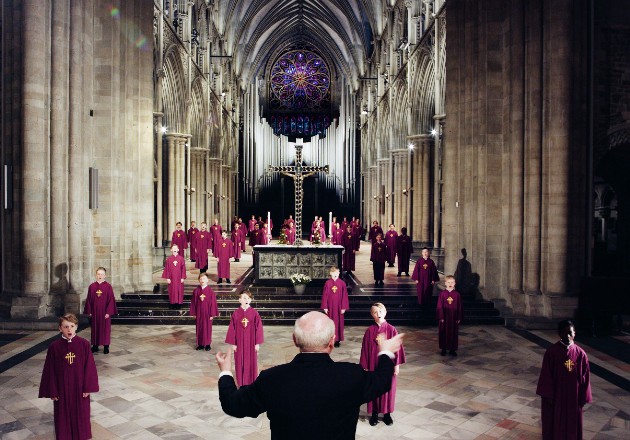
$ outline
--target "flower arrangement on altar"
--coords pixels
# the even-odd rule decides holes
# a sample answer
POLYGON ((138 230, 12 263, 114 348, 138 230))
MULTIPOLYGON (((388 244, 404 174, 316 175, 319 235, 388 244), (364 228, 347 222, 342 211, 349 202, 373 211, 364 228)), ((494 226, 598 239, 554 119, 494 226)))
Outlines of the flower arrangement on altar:
POLYGON ((300 273, 295 273, 297 274, 293 274, 289 277, 294 286, 295 285, 305 285, 311 282, 312 280, 308 275, 300 273))
POLYGON ((283 227, 281 230, 278 240, 278 244, 288 244, 288 238, 286 232, 286 228, 283 227))
POLYGON ((319 229, 316 229, 313 233, 311 245, 320 245, 321 243, 321 237, 319 229))

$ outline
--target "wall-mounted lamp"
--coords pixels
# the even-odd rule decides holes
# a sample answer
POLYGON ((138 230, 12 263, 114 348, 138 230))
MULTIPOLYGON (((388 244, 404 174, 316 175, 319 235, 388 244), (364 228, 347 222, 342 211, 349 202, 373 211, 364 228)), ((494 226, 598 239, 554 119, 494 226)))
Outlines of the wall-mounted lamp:
POLYGON ((412 151, 416 148, 415 147, 414 143, 409 143, 408 145, 408 149, 411 151, 412 151))
POLYGON ((189 194, 191 194, 197 191, 196 190, 194 187, 191 187, 189 190, 188 187, 189 186, 185 186, 184 188, 186 193, 189 194))
POLYGON ((220 195, 220 198, 223 200, 227 198, 227 196, 225 195, 220 195))
POLYGON ((408 187, 410 188, 404 188, 402 191, 403 195, 408 196, 411 191, 413 191, 413 187, 408 187))
POLYGON ((368 114, 368 106, 366 105, 364 105, 362 110, 361 114, 366 115, 368 114))
POLYGON ((208 199, 209 198, 213 197, 213 193, 212 192, 208 192, 207 195, 208 199))
POLYGON ((385 197, 388 201, 390 198, 391 197, 393 197, 393 193, 387 193, 386 192, 385 197))
POLYGON ((430 132, 431 135, 435 137, 436 135, 437 137, 438 132, 434 127, 430 132))
POLYGON ((160 128, 160 132, 163 134, 165 134, 167 131, 167 127, 165 126, 161 126, 160 128))

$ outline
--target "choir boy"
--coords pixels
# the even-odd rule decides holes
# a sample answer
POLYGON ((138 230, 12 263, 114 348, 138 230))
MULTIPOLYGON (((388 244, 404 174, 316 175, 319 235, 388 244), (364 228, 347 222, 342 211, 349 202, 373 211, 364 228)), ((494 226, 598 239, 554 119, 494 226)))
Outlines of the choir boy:
POLYGON ((331 279, 327 280, 324 286, 321 307, 326 314, 332 319, 335 324, 335 339, 334 346, 339 348, 340 342, 344 340, 344 314, 349 308, 348 294, 346 284, 343 280, 339 278, 340 272, 336 266, 332 266, 330 270, 331 279))
POLYGON ((398 234, 396 230, 394 224, 390 224, 389 229, 385 235, 384 239, 386 247, 386 260, 388 264, 388 267, 394 267, 394 263, 396 256, 396 245, 398 234))
POLYGON ((422 305, 427 305, 430 303, 433 292, 433 286, 435 282, 439 281, 439 277, 435 263, 429 256, 429 252, 428 248, 423 248, 421 252, 422 256, 416 263, 412 275, 412 280, 416 281, 416 286, 418 299, 418 303, 422 305))
POLYGON ((348 224, 346 228, 346 232, 343 234, 342 239, 340 244, 344 247, 344 251, 342 261, 343 269, 348 275, 355 270, 355 255, 357 250, 356 237, 352 232, 352 227, 348 224))
POLYGON ((383 232, 382 228, 379 225, 378 221, 374 220, 368 236, 369 241, 372 242, 375 240, 377 235, 381 234, 382 237, 383 232))
POLYGON ((223 278, 225 278, 227 283, 231 285, 230 274, 230 260, 234 255, 234 245, 232 241, 227 238, 227 231, 222 231, 221 237, 216 240, 215 251, 215 255, 217 262, 217 268, 218 284, 222 283, 223 278))
POLYGON ((253 297, 249 291, 243 291, 239 297, 239 302, 241 306, 235 310, 232 314, 225 341, 227 344, 231 344, 234 352, 234 363, 236 375, 236 380, 239 387, 253 383, 258 375, 258 366, 257 357, 260 346, 264 341, 262 321, 257 311, 250 306, 253 297))
POLYGON ((196 318, 196 350, 200 350, 204 349, 208 352, 211 348, 213 318, 218 315, 218 309, 216 295, 208 284, 208 277, 206 273, 200 273, 198 278, 200 286, 196 287, 192 294, 190 308, 190 315, 196 318))
POLYGON ((190 258, 191 262, 195 262, 196 258, 196 246, 195 241, 197 237, 199 230, 196 226, 196 222, 191 220, 191 224, 189 229, 187 232, 187 239, 190 246, 190 258))
POLYGON ((458 333, 459 325, 463 319, 463 304, 459 293, 455 289, 455 278, 449 274, 445 279, 446 290, 439 293, 437 307, 438 331, 439 347, 441 350, 441 355, 445 356, 448 349, 450 356, 457 356, 458 342, 458 333))
POLYGON ((53 401, 55 434, 57 440, 84 440, 92 438, 90 418, 90 393, 99 392, 98 377, 94 358, 88 341, 76 335, 78 320, 74 314, 65 314, 59 321, 59 330, 61 334, 61 338, 54 341, 48 348, 40 383, 39 392, 39 398, 49 398, 53 401))
POLYGON ((177 245, 173 245, 171 248, 172 255, 166 258, 164 269, 161 277, 167 280, 168 286, 169 301, 172 307, 179 307, 183 304, 184 292, 184 281, 186 278, 186 273, 185 260, 179 253, 179 249, 177 245))
POLYGON ((179 248, 183 257, 185 252, 184 252, 188 247, 188 241, 186 232, 182 229, 182 225, 181 221, 176 223, 176 228, 173 232, 172 236, 171 245, 177 245, 179 248))
POLYGON ((245 242, 246 238, 242 228, 240 224, 236 223, 232 232, 231 238, 234 246, 234 254, 235 262, 240 262, 241 252, 245 252, 245 242))
POLYGON ((220 239, 222 232, 222 228, 220 224, 219 226, 219 222, 216 218, 214 219, 214 223, 210 228, 210 230, 212 238, 212 255, 215 256, 216 246, 216 242, 220 239))
POLYGON ((90 315, 92 352, 98 352, 100 344, 104 346, 103 354, 108 354, 111 340, 111 316, 117 314, 116 302, 112 286, 105 280, 106 276, 106 269, 100 266, 96 271, 96 281, 91 284, 88 288, 88 292, 84 308, 84 314, 90 315))
POLYGON ((401 235, 397 236, 396 246, 396 250, 398 262, 398 272, 397 276, 400 277, 403 272, 409 277, 409 263, 410 257, 413 252, 413 247, 411 238, 407 234, 407 228, 404 226, 401 230, 401 235))
POLYGON ((211 234, 206 228, 206 223, 202 221, 201 227, 196 240, 196 256, 195 267, 200 269, 200 273, 204 273, 208 268, 208 255, 210 251, 212 243, 212 239, 211 234))
POLYGON ((377 234, 375 240, 372 244, 370 261, 372 261, 373 265, 373 271, 375 282, 375 286, 384 286, 384 277, 386 258, 386 247, 381 235, 377 234))

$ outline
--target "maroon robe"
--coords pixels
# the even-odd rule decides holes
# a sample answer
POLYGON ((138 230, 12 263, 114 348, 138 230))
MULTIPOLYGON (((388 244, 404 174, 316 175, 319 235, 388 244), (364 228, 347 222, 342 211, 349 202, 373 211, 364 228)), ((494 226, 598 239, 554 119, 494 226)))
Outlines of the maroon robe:
POLYGON ((56 440, 83 440, 92 438, 90 418, 90 396, 83 398, 83 393, 93 393, 99 391, 98 376, 93 355, 88 341, 75 335, 71 341, 61 338, 53 342, 48 349, 40 383, 39 392, 39 398, 51 398, 56 397, 60 399, 54 402, 54 420, 56 440))
POLYGON ((215 256, 217 259, 217 274, 218 278, 230 278, 230 260, 234 255, 234 246, 233 242, 229 239, 224 239, 221 237, 215 241, 215 256))
POLYGON ((241 228, 237 228, 232 231, 231 239, 233 243, 233 255, 235 259, 241 259, 241 252, 245 250, 245 237, 241 228))
POLYGON ((370 260, 373 264, 373 272, 375 281, 383 281, 384 279, 385 264, 387 256, 386 247, 384 242, 373 241, 371 248, 371 255, 370 260))
POLYGON ((91 343, 96 346, 105 345, 110 345, 111 337, 111 316, 118 314, 112 286, 106 280, 101 283, 93 282, 88 288, 88 292, 84 308, 84 314, 91 315, 91 343), (110 317, 106 319, 104 314, 108 314, 110 317))
POLYGON ((342 239, 344 231, 339 228, 333 233, 332 242, 335 245, 342 245, 342 239))
MULTIPOLYGON (((361 367, 368 371, 375 371, 378 361, 378 355, 380 348, 378 343, 379 338, 390 339, 398 334, 398 332, 395 327, 384 321, 380 326, 376 323, 372 324, 366 331, 363 338, 360 360, 361 367)), ((381 413, 390 413, 394 411, 396 391, 396 377, 394 374, 390 390, 371 402, 367 402, 367 411, 370 415, 374 412, 381 413)), ((400 350, 395 354, 394 361, 395 365, 405 364, 405 356, 404 347, 401 346, 400 350)))
POLYGON ((384 239, 386 247, 386 260, 389 265, 393 265, 395 261, 396 255, 396 246, 398 235, 397 231, 393 230, 388 230, 385 235, 384 239))
POLYGON ((396 250, 398 261, 398 273, 409 273, 409 263, 410 257, 413 252, 413 247, 411 237, 405 234, 397 236, 396 246, 396 250))
POLYGON ((463 306, 459 292, 455 290, 451 291, 445 290, 438 295, 437 309, 439 348, 445 350, 456 351, 458 348, 458 332, 459 324, 463 319, 463 306))
POLYGON ((292 245, 295 243, 296 235, 296 231, 295 226, 293 226, 287 228, 287 240, 288 244, 292 245))
POLYGON ((212 318, 218 315, 218 309, 216 295, 214 291, 207 285, 204 289, 200 285, 194 289, 191 299, 190 315, 196 317, 196 342, 198 346, 203 346, 210 345, 212 341, 212 318))
POLYGON ((177 230, 173 231, 171 243, 171 248, 174 244, 178 246, 183 256, 184 250, 188 248, 188 244, 187 235, 185 231, 183 230, 177 230))
POLYGON ((190 259, 194 261, 196 258, 196 246, 195 242, 198 232, 199 234, 199 229, 195 228, 190 228, 187 233, 187 238, 190 245, 190 259))
POLYGON ((225 343, 238 347, 234 353, 234 361, 237 384, 240 386, 252 384, 258 375, 257 351, 255 349, 255 344, 262 344, 264 340, 262 321, 258 313, 254 308, 250 307, 246 310, 239 306, 233 313, 227 331, 225 343))
POLYGON ((379 226, 372 226, 370 229, 369 235, 368 237, 370 241, 372 241, 376 240, 376 236, 380 233, 383 237, 383 231, 381 227, 379 226))
POLYGON ((544 440, 582 439, 583 421, 583 405, 592 401, 590 382, 590 368, 587 355, 583 350, 574 343, 568 347, 559 341, 547 349, 544 356, 536 393, 543 398, 541 404, 542 436, 544 440))
POLYGON ((419 281, 416 285, 418 300, 418 304, 429 304, 433 293, 433 282, 439 281, 439 277, 436 266, 432 259, 425 259, 421 257, 417 260, 411 278, 415 281, 419 281))
POLYGON ((357 249, 356 239, 355 235, 346 231, 344 233, 340 244, 344 247, 344 251, 342 261, 343 271, 355 271, 355 252, 357 249))
POLYGON ((196 240, 196 258, 195 267, 201 269, 207 267, 208 263, 208 249, 210 249, 212 242, 211 233, 208 231, 200 231, 196 240))
POLYGON ((248 230, 249 234, 247 235, 251 235, 251 233, 255 230, 255 226, 258 222, 258 221, 254 219, 250 219, 248 223, 248 230))
POLYGON ((250 235, 249 246, 252 247, 256 245, 262 244, 260 234, 261 236, 261 231, 259 228, 258 230, 254 229, 254 231, 252 231, 250 235))
POLYGON ((169 300, 171 304, 182 304, 184 296, 184 284, 181 280, 186 278, 186 267, 184 258, 180 255, 175 256, 171 255, 166 259, 163 272, 161 276, 162 278, 171 280, 170 284, 168 284, 168 288, 169 300))
POLYGON ((216 243, 220 238, 221 240, 222 228, 219 224, 215 225, 213 224, 209 229, 211 233, 212 239, 212 245, 211 243, 212 252, 213 256, 216 256, 215 252, 216 250, 216 243))
POLYGON ((349 308, 348 294, 346 284, 340 277, 336 281, 332 279, 327 280, 324 286, 321 304, 321 308, 327 310, 327 314, 331 320, 332 319, 335 324, 336 339, 335 340, 339 342, 344 341, 344 314, 341 313, 341 310, 348 310, 349 308))

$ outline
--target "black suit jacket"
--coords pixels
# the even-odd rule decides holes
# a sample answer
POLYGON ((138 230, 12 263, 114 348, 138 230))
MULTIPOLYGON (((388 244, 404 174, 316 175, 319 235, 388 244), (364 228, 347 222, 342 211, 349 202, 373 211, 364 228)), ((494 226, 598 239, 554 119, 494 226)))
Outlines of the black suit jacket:
POLYGON ((327 353, 300 353, 290 363, 281 365, 262 371, 254 383, 237 390, 233 377, 225 375, 219 379, 219 395, 222 408, 226 414, 236 417, 255 417, 266 411, 270 421, 272 440, 307 440, 354 439, 361 404, 373 400, 390 389, 394 370, 394 363, 387 355, 381 355, 376 370, 372 372, 364 371, 358 364, 343 362, 334 362, 327 353))

